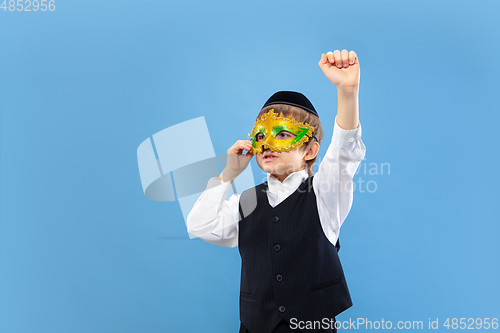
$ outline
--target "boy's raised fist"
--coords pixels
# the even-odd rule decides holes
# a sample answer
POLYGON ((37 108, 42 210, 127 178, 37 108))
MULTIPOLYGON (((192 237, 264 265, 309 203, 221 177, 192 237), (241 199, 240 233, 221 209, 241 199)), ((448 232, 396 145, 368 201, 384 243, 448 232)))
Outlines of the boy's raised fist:
POLYGON ((345 88, 354 88, 359 86, 360 76, 359 63, 357 55, 353 50, 349 52, 345 49, 341 51, 337 50, 331 53, 331 51, 321 55, 321 58, 318 64, 327 78, 340 89, 345 88))

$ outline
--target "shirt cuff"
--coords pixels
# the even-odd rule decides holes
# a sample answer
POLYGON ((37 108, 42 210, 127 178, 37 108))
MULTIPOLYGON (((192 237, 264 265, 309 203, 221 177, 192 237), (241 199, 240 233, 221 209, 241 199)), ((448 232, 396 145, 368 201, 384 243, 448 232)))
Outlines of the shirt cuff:
POLYGON ((209 200, 215 203, 220 203, 225 199, 231 188, 231 183, 226 182, 222 181, 216 177, 214 177, 209 180, 204 194, 207 200, 209 200))
POLYGON ((362 132, 361 123, 356 129, 347 130, 343 129, 338 125, 337 121, 337 117, 336 115, 335 120, 332 142, 338 149, 352 151, 361 143, 361 136, 362 132))

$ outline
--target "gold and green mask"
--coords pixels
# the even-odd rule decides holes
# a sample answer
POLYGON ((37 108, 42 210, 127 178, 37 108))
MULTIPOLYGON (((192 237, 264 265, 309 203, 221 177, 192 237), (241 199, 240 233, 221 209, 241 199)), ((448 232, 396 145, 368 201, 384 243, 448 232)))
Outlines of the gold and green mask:
POLYGON ((311 136, 313 135, 314 127, 302 122, 298 122, 290 117, 292 116, 285 117, 282 113, 279 115, 272 109, 255 122, 253 130, 249 135, 252 145, 251 154, 258 154, 262 153, 263 149, 270 149, 271 151, 282 152, 287 152, 291 150, 296 149, 308 141, 311 136), (286 132, 293 133, 294 137, 289 136, 286 132))

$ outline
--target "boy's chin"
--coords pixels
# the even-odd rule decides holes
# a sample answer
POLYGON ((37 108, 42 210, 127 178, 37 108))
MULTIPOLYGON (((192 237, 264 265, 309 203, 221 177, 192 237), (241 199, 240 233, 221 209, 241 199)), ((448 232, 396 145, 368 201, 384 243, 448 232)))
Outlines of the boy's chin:
POLYGON ((268 173, 273 174, 277 173, 277 170, 271 166, 263 164, 263 165, 260 166, 262 170, 268 173))
POLYGON ((270 174, 274 175, 278 175, 280 176, 284 174, 284 172, 268 166, 260 169, 270 174))

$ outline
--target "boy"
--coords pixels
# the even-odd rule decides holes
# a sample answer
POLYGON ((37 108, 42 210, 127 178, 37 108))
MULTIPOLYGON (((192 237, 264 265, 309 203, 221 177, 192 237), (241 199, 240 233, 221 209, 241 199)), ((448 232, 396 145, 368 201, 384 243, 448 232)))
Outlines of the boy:
POLYGON ((360 162, 364 159, 366 149, 361 139, 361 127, 359 122, 358 97, 360 71, 356 52, 336 51, 321 55, 319 66, 330 81, 336 85, 338 94, 338 108, 332 140, 317 173, 313 174, 313 167, 323 135, 318 115, 310 101, 301 93, 281 91, 275 94, 264 104, 251 133, 251 140, 238 140, 228 151, 227 165, 219 177, 210 179, 206 190, 197 201, 187 218, 188 232, 213 244, 231 247, 239 246, 242 263, 240 294, 240 333, 270 333, 306 331, 335 332, 334 317, 352 305, 350 296, 337 252, 340 247, 338 240, 339 230, 352 205, 353 191, 352 179, 360 162), (225 201, 231 183, 245 168, 254 154, 258 165, 267 173, 267 181, 225 201))

